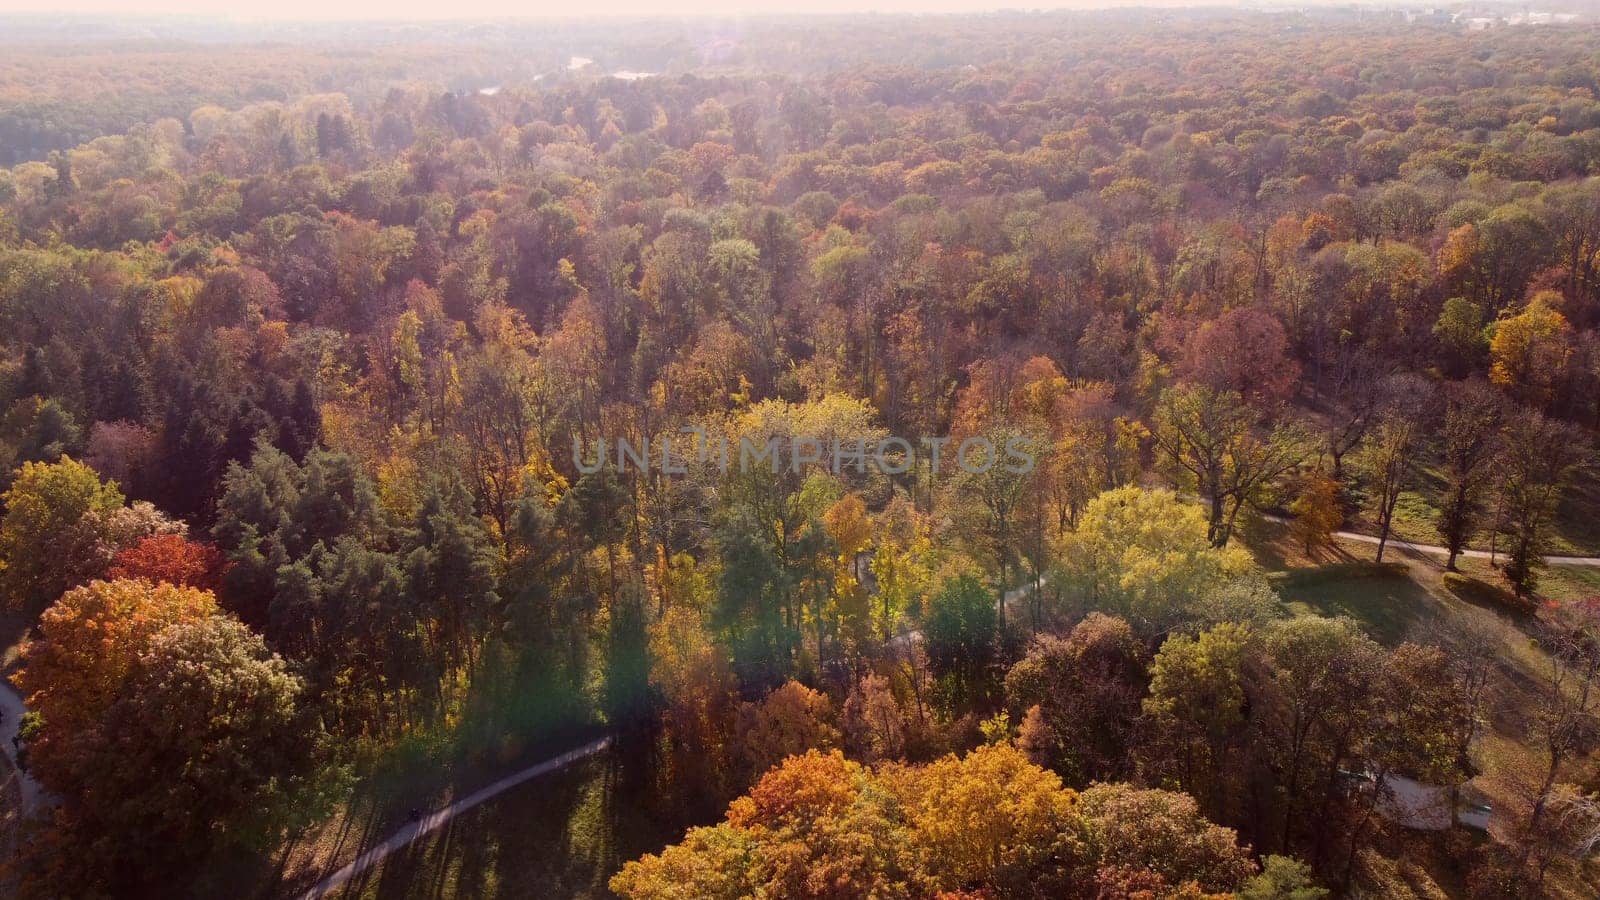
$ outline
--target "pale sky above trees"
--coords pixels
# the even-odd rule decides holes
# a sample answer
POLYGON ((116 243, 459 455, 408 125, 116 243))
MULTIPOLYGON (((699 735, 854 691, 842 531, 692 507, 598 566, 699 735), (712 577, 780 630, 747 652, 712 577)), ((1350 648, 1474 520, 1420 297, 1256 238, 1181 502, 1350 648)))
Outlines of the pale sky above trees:
POLYGON ((1027 0, 1019 3, 1002 0, 759 0, 592 0, 579 6, 556 0, 465 0, 444 4, 422 0, 353 0, 336 4, 307 0, 238 0, 221 4, 206 0, 54 0, 0 0, 0 14, 21 13, 119 15, 190 15, 210 17, 327 20, 461 19, 490 18, 698 15, 765 15, 789 13, 968 13, 998 10, 1088 9, 1112 7, 1176 7, 1202 4, 1180 0, 1027 0))

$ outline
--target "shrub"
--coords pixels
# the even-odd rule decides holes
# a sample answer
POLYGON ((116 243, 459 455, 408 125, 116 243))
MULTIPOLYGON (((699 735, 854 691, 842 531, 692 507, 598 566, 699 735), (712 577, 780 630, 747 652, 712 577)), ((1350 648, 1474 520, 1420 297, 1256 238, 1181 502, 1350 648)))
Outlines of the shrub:
POLYGON ((1454 596, 1464 601, 1497 609, 1518 616, 1532 615, 1537 609, 1537 605, 1531 598, 1519 597, 1512 591, 1460 573, 1445 572, 1442 576, 1442 584, 1454 596))

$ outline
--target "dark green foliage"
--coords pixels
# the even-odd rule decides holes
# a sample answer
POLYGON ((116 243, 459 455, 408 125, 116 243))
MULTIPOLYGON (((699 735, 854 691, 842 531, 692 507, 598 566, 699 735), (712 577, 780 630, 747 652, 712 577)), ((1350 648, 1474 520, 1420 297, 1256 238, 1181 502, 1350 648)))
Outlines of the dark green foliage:
POLYGON ((716 531, 712 540, 723 563, 712 620, 733 648, 734 665, 742 683, 757 691, 762 687, 776 687, 788 675, 800 638, 798 624, 786 610, 786 595, 792 587, 782 559, 773 552, 769 538, 748 517, 738 514, 729 517, 716 531))
POLYGON ((930 664, 937 677, 948 680, 953 687, 951 701, 959 708, 963 708, 984 690, 993 676, 989 669, 996 660, 998 635, 995 596, 976 576, 968 574, 949 579, 929 600, 923 616, 923 632, 930 664))

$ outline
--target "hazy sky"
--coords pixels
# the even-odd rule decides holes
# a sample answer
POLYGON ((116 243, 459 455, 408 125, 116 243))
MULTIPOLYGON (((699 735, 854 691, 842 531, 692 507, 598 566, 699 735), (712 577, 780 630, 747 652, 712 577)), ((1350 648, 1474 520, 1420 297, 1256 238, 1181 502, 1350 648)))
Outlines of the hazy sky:
POLYGON ((458 19, 501 17, 580 17, 598 15, 745 14, 783 12, 969 12, 995 9, 1128 6, 1137 5, 1180 5, 1181 1, 1142 3, 1137 0, 911 0, 653 0, 430 0, 237 0, 221 2, 202 0, 0 0, 0 13, 15 12, 119 14, 177 14, 284 19, 392 19, 403 18, 458 19))

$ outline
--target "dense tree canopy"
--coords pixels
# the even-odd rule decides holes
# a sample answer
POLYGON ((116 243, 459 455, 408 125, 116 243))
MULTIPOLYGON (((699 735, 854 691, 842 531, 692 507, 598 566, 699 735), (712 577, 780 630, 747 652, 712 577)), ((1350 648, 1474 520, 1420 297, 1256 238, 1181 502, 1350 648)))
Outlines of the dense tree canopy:
POLYGON ((1514 821, 1473 861, 1441 837, 1448 880, 1531 889, 1572 847, 1551 810, 1588 794, 1593 630, 1539 579, 1548 552, 1594 552, 1591 459, 1600 413, 1600 56, 1592 25, 1471 29, 1441 15, 1334 10, 1190 10, 701 22, 263 26, 260 34, 219 22, 64 44, 30 19, 0 31, 0 380, 0 596, 18 630, 27 764, 62 805, 24 849, 29 893, 92 856, 66 893, 205 893, 186 879, 287 850, 308 835, 281 810, 319 811, 315 789, 378 767, 501 769, 585 734, 609 733, 607 783, 642 821, 684 840, 626 866, 611 884, 623 896, 1317 896, 1399 863, 1377 798, 1401 775, 1456 789, 1483 763, 1485 640, 1424 634, 1404 596, 1370 635, 1279 569, 1340 560, 1377 580, 1419 570, 1354 565, 1356 550, 1390 563, 1395 538, 1439 543, 1452 588, 1428 613, 1467 607, 1527 632, 1507 682, 1535 699, 1494 719, 1545 753, 1514 821))
POLYGON ((1256 867, 1228 830, 1205 821, 1183 795, 1102 784, 1079 796, 1009 746, 981 748, 961 758, 948 757, 925 766, 866 770, 836 754, 795 757, 764 777, 730 807, 724 824, 692 830, 683 843, 629 864, 612 881, 611 888, 624 897, 849 896, 922 896, 951 892, 1021 896, 1095 897, 1116 889, 1206 894, 1230 891, 1250 883, 1256 867))

